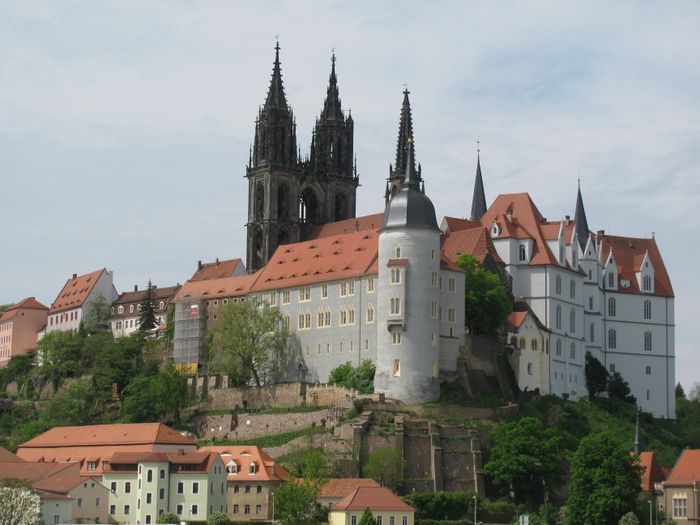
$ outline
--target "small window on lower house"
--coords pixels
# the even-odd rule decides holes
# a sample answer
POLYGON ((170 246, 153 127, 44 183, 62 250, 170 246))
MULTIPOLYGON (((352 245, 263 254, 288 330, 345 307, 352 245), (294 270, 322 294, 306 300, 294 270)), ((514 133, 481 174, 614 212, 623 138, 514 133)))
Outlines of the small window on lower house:
POLYGON ((393 376, 396 377, 400 377, 400 359, 394 359, 393 366, 393 376))
POLYGON ((532 375, 532 363, 528 363, 527 366, 527 371, 528 375, 532 375))

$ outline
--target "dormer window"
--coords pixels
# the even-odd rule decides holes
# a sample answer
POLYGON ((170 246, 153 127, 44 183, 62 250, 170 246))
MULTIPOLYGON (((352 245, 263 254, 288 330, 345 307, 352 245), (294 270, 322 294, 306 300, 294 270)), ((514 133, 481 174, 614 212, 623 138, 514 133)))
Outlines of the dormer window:
POLYGON ((238 471, 237 465, 234 461, 230 461, 226 466, 226 469, 229 474, 236 474, 238 471))
POLYGON ((249 474, 252 475, 256 473, 257 471, 257 466, 255 462, 251 462, 249 466, 249 474))
POLYGON ((647 275, 643 277, 643 291, 647 291, 645 292, 651 291, 651 277, 647 275))
POLYGON ((526 261, 526 248, 524 244, 520 244, 522 245, 519 245, 519 261, 522 262, 526 261))
POLYGON ((612 272, 608 274, 608 288, 612 288, 611 289, 615 287, 615 276, 612 272))
POLYGON ((498 237, 500 234, 500 229, 497 223, 494 221, 492 225, 491 232, 491 233, 493 237, 498 237))
POLYGON ((396 246, 395 249, 395 258, 401 258, 401 248, 400 246, 396 246))
POLYGON ((164 309, 165 305, 164 301, 160 301, 159 304, 159 309, 162 310, 164 309))
POLYGON ((117 310, 118 314, 123 314, 124 312, 124 307, 120 305, 117 310))
POLYGON ((133 313, 134 311, 134 305, 132 305, 134 304, 130 305, 129 310, 130 313, 133 313))

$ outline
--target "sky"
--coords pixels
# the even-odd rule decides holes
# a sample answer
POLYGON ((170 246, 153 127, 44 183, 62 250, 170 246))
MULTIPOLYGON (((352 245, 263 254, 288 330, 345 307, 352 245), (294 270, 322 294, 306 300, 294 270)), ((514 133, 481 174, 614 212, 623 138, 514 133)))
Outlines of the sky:
POLYGON ((422 164, 426 187, 440 217, 469 215, 478 139, 488 204, 500 193, 529 192, 543 215, 553 220, 573 214, 579 176, 590 228, 618 235, 656 237, 676 295, 676 377, 687 388, 700 379, 700 350, 691 330, 700 281, 690 268, 700 257, 700 103, 698 97, 700 82, 700 2, 558 2, 278 1, 262 2, 150 0, 0 1, 0 212, 5 220, 0 242, 0 304, 34 296, 49 306, 72 273, 85 273, 104 267, 114 271, 116 289, 123 291, 151 280, 160 287, 184 282, 194 271, 198 260, 245 257, 247 185, 244 175, 257 112, 267 93, 278 36, 287 99, 296 114, 301 151, 308 150, 312 126, 322 107, 334 48, 343 109, 352 110, 359 175, 358 214, 381 212, 388 165, 393 162, 403 87, 410 89, 417 160, 422 164))

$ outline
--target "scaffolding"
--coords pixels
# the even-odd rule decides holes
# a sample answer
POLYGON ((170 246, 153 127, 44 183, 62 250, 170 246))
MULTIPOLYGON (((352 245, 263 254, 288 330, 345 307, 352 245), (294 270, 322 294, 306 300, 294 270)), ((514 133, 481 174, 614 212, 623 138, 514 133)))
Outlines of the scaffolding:
POLYGON ((204 301, 198 300, 176 302, 174 317, 175 323, 173 360, 175 364, 182 365, 199 365, 202 361, 204 350, 204 336, 206 329, 206 314, 204 301))

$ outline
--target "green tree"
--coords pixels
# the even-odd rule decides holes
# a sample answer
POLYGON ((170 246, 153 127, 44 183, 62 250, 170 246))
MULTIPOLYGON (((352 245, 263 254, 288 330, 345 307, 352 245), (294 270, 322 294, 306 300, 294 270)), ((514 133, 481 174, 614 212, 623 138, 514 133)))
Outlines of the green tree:
POLYGON ((75 377, 82 371, 80 367, 80 362, 82 350, 83 338, 78 335, 71 332, 55 331, 46 334, 37 344, 37 350, 42 366, 42 370, 48 377, 53 383, 57 387, 61 380, 70 377, 75 377))
POLYGON ((586 387, 590 396, 593 397, 597 396, 605 391, 606 389, 608 378, 608 373, 603 364, 589 352, 586 352, 585 357, 585 375, 586 387))
POLYGON ((489 440, 492 444, 489 460, 484 469, 484 473, 489 476, 495 485, 512 492, 515 500, 520 502, 541 503, 545 501, 548 489, 561 483, 564 475, 565 468, 562 462, 562 439, 554 429, 545 427, 539 419, 531 417, 525 417, 517 421, 500 423, 489 435, 489 440))
POLYGON ((636 397, 632 394, 628 383, 623 378, 619 372, 615 372, 609 376, 607 386, 607 391, 610 397, 614 397, 621 401, 632 405, 636 404, 636 397))
POLYGON ((316 499, 319 492, 319 488, 317 484, 307 480, 300 481, 294 480, 290 480, 277 487, 275 492, 276 518, 281 520, 284 525, 315 525, 318 513, 316 499))
POLYGON ((634 456, 629 453, 628 445, 613 433, 607 431, 583 437, 573 457, 570 471, 571 487, 567 507, 566 524, 571 525, 585 524, 616 525, 623 515, 635 508, 640 488, 640 468, 634 456))
POLYGON ((7 304, 0 304, 0 314, 1 314, 6 310, 12 307, 14 305, 10 303, 7 304))
POLYGON ((226 514, 222 512, 213 512, 207 520, 207 525, 230 525, 231 523, 226 514))
POLYGON ((376 368, 371 359, 364 359, 358 367, 354 368, 350 362, 343 363, 330 372, 328 383, 358 390, 358 392, 365 394, 371 394, 374 390, 373 382, 376 368))
POLYGON ((678 398, 676 401, 678 423, 680 427, 685 444, 693 448, 700 448, 700 401, 684 398, 678 398))
POLYGON ((366 508, 363 513, 359 522, 359 525, 375 525, 375 523, 371 510, 368 508, 366 508))
POLYGON ((678 398, 685 398, 685 393, 683 388, 680 382, 678 382, 675 387, 675 397, 678 398))
POLYGON ((467 327, 471 333, 479 335, 488 335, 496 333, 503 325, 511 309, 510 301, 505 287, 497 275, 483 268, 472 254, 463 254, 458 257, 455 263, 465 271, 465 314, 467 327))
POLYGON ((39 413, 40 420, 45 423, 47 427, 68 425, 67 426, 83 425, 89 423, 95 412, 96 404, 95 393, 90 380, 81 378, 68 386, 51 400, 48 405, 41 409, 39 413))
POLYGON ((158 517, 157 524, 174 524, 179 525, 180 521, 179 517, 175 513, 171 512, 166 512, 158 517))
POLYGON ((282 378, 289 361, 289 352, 287 343, 288 333, 283 327, 279 310, 263 302, 250 300, 238 303, 230 303, 221 310, 219 320, 208 330, 208 343, 210 363, 210 369, 217 372, 226 373, 239 385, 248 384, 252 381, 257 386, 277 382, 282 378))
POLYGON ((630 511, 622 516, 617 524, 622 525, 640 525, 640 521, 634 513, 630 511))
POLYGON ((107 299, 102 295, 98 295, 95 299, 91 301, 87 307, 84 318, 83 317, 84 328, 87 333, 94 333, 100 331, 109 331, 109 323, 108 321, 111 314, 111 305, 107 299))
POLYGON ((139 319, 139 330, 145 332, 153 329, 157 327, 157 321, 155 311, 154 295, 153 291, 155 288, 152 284, 150 278, 144 296, 144 297, 141 303, 141 311, 139 319))
POLYGON ((386 486, 394 490, 403 482, 403 469, 404 465, 399 450, 387 447, 377 449, 369 455, 366 462, 362 468, 363 475, 371 478, 378 482, 381 486, 386 486))
POLYGON ((187 405, 187 377, 171 363, 167 363, 160 372, 154 376, 148 376, 140 375, 136 377, 128 384, 123 393, 122 413, 125 420, 129 422, 137 422, 162 421, 173 422, 177 427, 180 422, 180 411, 187 405))

